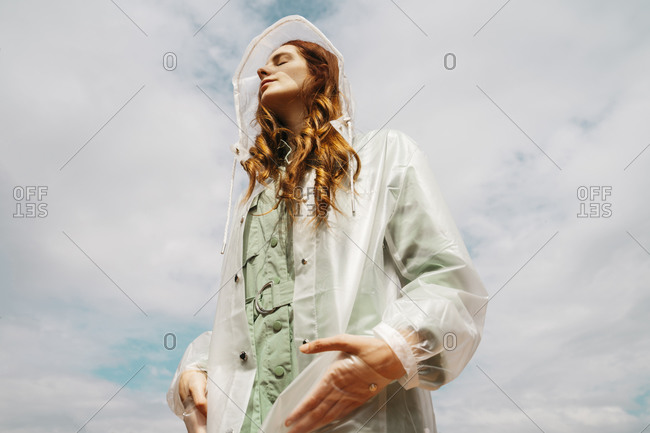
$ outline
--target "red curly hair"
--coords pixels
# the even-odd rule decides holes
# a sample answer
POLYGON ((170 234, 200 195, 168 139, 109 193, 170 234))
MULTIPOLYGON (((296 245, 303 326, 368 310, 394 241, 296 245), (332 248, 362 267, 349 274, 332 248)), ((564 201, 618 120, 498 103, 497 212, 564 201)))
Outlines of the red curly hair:
POLYGON ((283 202, 292 223, 297 215, 297 210, 303 195, 299 186, 307 171, 312 168, 315 170, 315 205, 311 222, 315 221, 315 229, 325 223, 328 228, 327 215, 330 208, 341 213, 340 209, 335 205, 335 195, 347 174, 350 154, 357 160, 356 169, 353 175, 355 182, 359 175, 361 164, 358 154, 329 122, 342 116, 339 98, 339 72, 337 56, 315 43, 299 40, 291 40, 282 45, 294 45, 299 53, 307 61, 308 74, 299 93, 299 97, 304 102, 306 115, 303 129, 298 135, 282 124, 276 115, 261 104, 261 92, 258 93, 258 107, 255 121, 261 128, 261 133, 256 137, 254 145, 250 150, 250 158, 241 163, 249 176, 249 186, 243 202, 249 198, 254 188, 256 180, 266 186, 269 177, 278 183, 276 193, 277 202, 276 207, 283 202), (280 146, 280 140, 284 140, 293 147, 292 158, 282 174, 279 167, 287 153, 286 146, 280 146))

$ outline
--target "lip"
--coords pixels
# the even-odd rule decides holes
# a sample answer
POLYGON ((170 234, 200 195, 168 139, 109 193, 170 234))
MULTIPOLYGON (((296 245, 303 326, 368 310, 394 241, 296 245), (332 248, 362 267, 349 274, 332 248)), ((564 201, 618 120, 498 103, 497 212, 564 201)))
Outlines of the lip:
POLYGON ((260 86, 260 90, 268 84, 276 80, 266 79, 262 81, 260 86))

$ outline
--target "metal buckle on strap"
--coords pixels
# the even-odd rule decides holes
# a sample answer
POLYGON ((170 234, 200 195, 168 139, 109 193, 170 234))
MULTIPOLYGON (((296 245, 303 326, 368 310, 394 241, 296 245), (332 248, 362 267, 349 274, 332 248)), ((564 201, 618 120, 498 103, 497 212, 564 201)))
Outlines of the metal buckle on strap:
POLYGON ((262 292, 263 291, 268 288, 272 287, 273 283, 273 280, 271 280, 268 282, 263 286, 259 289, 254 299, 254 306, 258 313, 266 315, 272 313, 277 310, 279 306, 272 309, 265 309, 261 307, 259 302, 259 298, 262 292))

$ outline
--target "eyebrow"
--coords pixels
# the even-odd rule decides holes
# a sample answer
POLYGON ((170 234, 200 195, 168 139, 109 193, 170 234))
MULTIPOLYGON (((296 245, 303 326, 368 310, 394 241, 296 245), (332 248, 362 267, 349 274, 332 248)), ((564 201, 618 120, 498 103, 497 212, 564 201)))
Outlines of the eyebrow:
MULTIPOLYGON (((282 56, 287 55, 291 56, 293 55, 289 52, 285 51, 284 52, 278 53, 273 56, 270 61, 271 63, 276 62, 282 56)), ((268 66, 268 63, 267 64, 268 66)))

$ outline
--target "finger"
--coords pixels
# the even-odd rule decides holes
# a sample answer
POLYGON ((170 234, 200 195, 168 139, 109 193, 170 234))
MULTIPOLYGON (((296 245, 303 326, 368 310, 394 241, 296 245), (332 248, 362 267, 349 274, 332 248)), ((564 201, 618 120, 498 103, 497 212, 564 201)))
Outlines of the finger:
POLYGON ((340 334, 335 336, 318 339, 300 346, 300 350, 306 353, 319 353, 325 351, 331 351, 336 350, 351 353, 356 353, 358 348, 355 342, 355 336, 347 334, 340 334))
POLYGON ((207 416, 207 407, 206 388, 206 384, 207 380, 203 380, 199 377, 198 379, 194 380, 190 386, 190 393, 198 410, 204 415, 207 416))
POLYGON ((180 375, 178 386, 178 390, 181 401, 185 401, 187 398, 189 394, 189 384, 190 382, 189 377, 190 377, 187 372, 185 372, 180 375))
POLYGON ((337 398, 328 398, 320 401, 319 404, 302 418, 296 418, 297 420, 296 424, 291 426, 293 428, 287 433, 294 433, 311 432, 316 429, 324 415, 330 411, 332 407, 338 403, 337 398))
POLYGON ((182 402, 190 395, 190 391, 191 385, 196 379, 196 375, 203 375, 204 373, 200 371, 194 370, 188 370, 181 373, 179 380, 179 392, 182 402))
POLYGON ((327 377, 322 379, 317 386, 298 406, 287 418, 284 425, 288 426, 304 416, 306 413, 311 411, 319 405, 322 401, 331 397, 331 387, 329 379, 327 377))
POLYGON ((287 433, 295 433, 312 432, 325 426, 336 420, 342 419, 362 404, 361 402, 344 398, 343 398, 336 401, 327 410, 324 415, 319 414, 313 416, 310 414, 309 418, 301 420, 299 424, 296 424, 295 428, 287 433))
POLYGON ((325 414, 313 428, 316 429, 328 424, 336 420, 343 418, 351 412, 356 408, 361 405, 360 402, 352 401, 348 399, 340 399, 335 405, 331 406, 329 410, 325 414))

